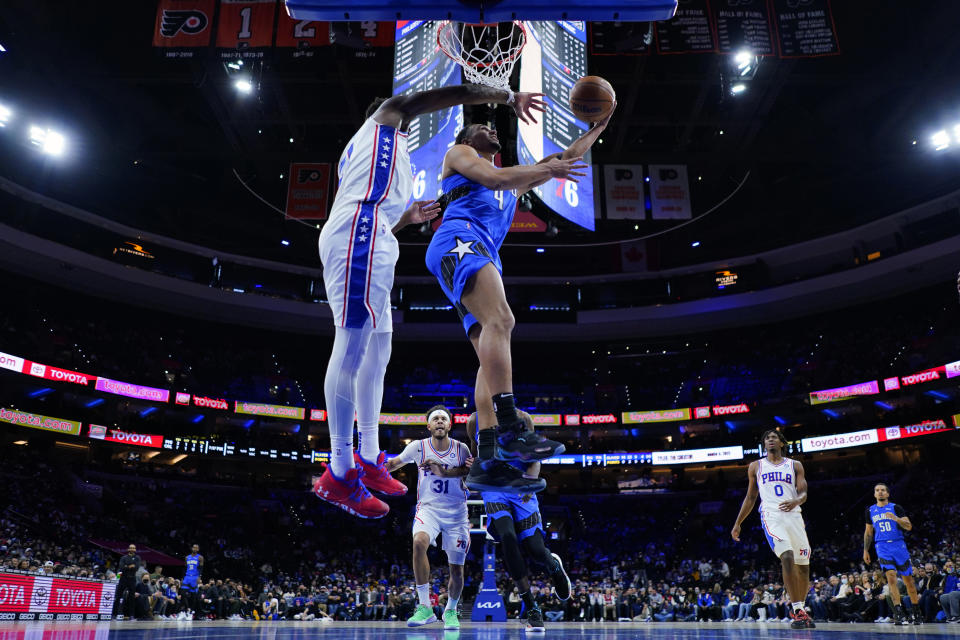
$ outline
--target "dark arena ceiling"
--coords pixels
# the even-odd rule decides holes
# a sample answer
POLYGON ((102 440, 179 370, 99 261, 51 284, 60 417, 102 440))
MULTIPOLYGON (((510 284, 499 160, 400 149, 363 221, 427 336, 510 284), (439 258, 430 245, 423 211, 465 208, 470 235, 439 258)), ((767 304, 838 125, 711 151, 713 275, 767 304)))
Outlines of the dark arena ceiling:
MULTIPOLYGON (((391 93, 393 47, 359 50, 343 45, 322 47, 309 60, 269 54, 255 70, 256 89, 251 95, 239 96, 214 52, 187 60, 164 60, 150 44, 157 6, 152 1, 87 3, 9 0, 0 7, 0 100, 22 113, 60 127, 70 139, 70 153, 60 161, 43 158, 0 129, 0 174, 35 190, 136 227, 233 252, 316 266, 316 230, 290 222, 244 190, 234 171, 266 201, 282 208, 290 161, 336 162, 371 99, 391 93)), ((764 58, 747 92, 734 98, 720 89, 732 57, 713 53, 692 55, 588 56, 588 72, 607 78, 618 91, 619 109, 592 158, 595 164, 688 164, 695 218, 729 196, 749 172, 742 189, 704 219, 657 238, 665 267, 743 255, 861 224, 960 187, 960 153, 933 151, 931 132, 960 121, 960 39, 956 38, 960 7, 951 0, 919 4, 885 0, 867 3, 840 1, 831 3, 841 55, 806 59, 764 58)), ((558 237, 519 233, 507 242, 585 244, 645 235, 670 228, 668 222, 598 221, 597 232, 584 231, 535 205, 534 212, 559 225, 558 237)), ((560 275, 571 270, 569 262, 543 266, 549 259, 526 250, 510 260, 514 274, 533 262, 560 275)), ((424 275, 421 248, 413 247, 401 257, 400 272, 424 275)), ((500 113, 501 138, 514 138, 507 113, 500 113)), ((428 242, 416 229, 408 229, 401 240, 413 244, 428 242)))

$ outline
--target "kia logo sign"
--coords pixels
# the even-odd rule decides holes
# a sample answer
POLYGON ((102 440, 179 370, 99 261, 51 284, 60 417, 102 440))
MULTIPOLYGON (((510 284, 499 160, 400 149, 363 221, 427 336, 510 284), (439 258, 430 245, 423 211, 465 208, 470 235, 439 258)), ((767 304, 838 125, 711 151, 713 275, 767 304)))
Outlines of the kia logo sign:
POLYGON ((493 602, 487 601, 489 602, 481 602, 477 604, 477 608, 484 609, 497 609, 503 606, 501 602, 493 602))

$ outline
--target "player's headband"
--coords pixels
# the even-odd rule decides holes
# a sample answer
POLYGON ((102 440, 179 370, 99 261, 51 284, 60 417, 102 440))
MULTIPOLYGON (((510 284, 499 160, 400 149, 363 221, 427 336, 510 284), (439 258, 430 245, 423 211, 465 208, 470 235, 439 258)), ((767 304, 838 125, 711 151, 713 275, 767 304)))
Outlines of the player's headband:
MULTIPOLYGON (((441 414, 448 415, 446 411, 442 409, 435 409, 427 416, 427 420, 428 424, 430 423, 435 414, 441 414)), ((449 415, 448 418, 449 420, 449 415)))

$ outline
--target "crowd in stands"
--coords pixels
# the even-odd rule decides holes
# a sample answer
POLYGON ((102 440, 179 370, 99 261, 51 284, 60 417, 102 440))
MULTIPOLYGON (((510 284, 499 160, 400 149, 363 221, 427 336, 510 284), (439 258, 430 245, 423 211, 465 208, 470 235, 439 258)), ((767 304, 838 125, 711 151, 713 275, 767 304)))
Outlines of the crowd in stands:
MULTIPOLYGON (((4 491, 0 524, 0 562, 5 570, 116 580, 117 555, 89 544, 91 539, 107 535, 146 544, 181 559, 196 542, 205 558, 205 569, 196 594, 181 585, 182 567, 139 567, 135 592, 118 603, 118 612, 139 617, 272 618, 307 620, 405 620, 417 605, 410 559, 410 503, 400 501, 385 519, 372 527, 293 489, 253 489, 91 471, 84 466, 54 461, 28 447, 10 447, 1 453, 4 491), (78 483, 99 485, 102 491, 77 490, 78 483), (333 547, 333 540, 351 539, 349 547, 333 547)), ((561 533, 551 547, 562 554, 573 584, 573 596, 561 603, 534 566, 533 592, 548 621, 605 621, 786 620, 788 605, 780 580, 780 569, 754 521, 746 523, 742 544, 733 543, 728 532, 742 496, 742 487, 647 496, 613 496, 588 500, 573 496, 553 496, 543 505, 549 530, 561 533)), ((814 543, 813 582, 806 604, 815 619, 841 621, 884 621, 891 615, 888 588, 878 571, 862 565, 862 513, 877 477, 818 481, 809 469, 812 497, 803 510, 814 543)), ((939 596, 957 591, 956 565, 960 557, 960 508, 948 485, 938 482, 943 466, 909 468, 892 483, 895 501, 904 505, 916 527, 908 540, 922 597, 918 604, 928 621, 956 618, 939 596)), ((476 539, 468 566, 463 604, 468 607, 482 579, 477 558, 483 545, 476 539)), ((439 552, 433 558, 432 602, 440 611, 445 605, 446 566, 439 552)), ((522 616, 518 592, 502 570, 497 578, 510 616, 522 616)))

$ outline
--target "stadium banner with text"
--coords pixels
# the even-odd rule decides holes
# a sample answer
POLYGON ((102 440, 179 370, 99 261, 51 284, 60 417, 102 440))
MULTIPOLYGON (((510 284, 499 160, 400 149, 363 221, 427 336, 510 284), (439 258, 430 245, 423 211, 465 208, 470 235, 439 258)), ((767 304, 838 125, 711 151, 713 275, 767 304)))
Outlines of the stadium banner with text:
POLYGON ((253 402, 235 401, 235 413, 242 414, 269 417, 298 419, 302 420, 305 416, 305 408, 280 405, 275 405, 253 402))
POLYGON ((604 178, 605 209, 607 219, 629 219, 644 220, 646 216, 644 194, 644 178, 642 165, 607 165, 603 166, 604 178))
POLYGON ((0 421, 19 426, 50 431, 62 434, 80 436, 81 422, 68 420, 20 411, 15 409, 0 408, 0 421))
POLYGON ((960 376, 960 361, 956 361, 944 365, 945 374, 948 379, 960 376))
POLYGON ((212 36, 215 4, 214 0, 161 0, 158 4, 152 45, 163 51, 163 58, 193 58, 198 50, 208 47, 212 36))
POLYGON ((216 47, 221 50, 219 55, 224 59, 247 58, 263 58, 265 50, 273 45, 274 19, 277 5, 276 0, 220 0, 216 39, 216 47))
POLYGON ((900 386, 902 387, 925 383, 946 378, 946 370, 945 366, 938 367, 919 372, 906 376, 900 377, 900 386))
POLYGON ((310 409, 309 420, 312 421, 327 421, 327 414, 326 410, 322 409, 310 409))
POLYGON ((508 233, 525 232, 536 232, 541 233, 547 231, 547 225, 545 222, 529 211, 525 211, 520 208, 518 202, 515 213, 508 233))
POLYGON ((741 460, 744 456, 742 446, 732 446, 730 447, 723 447, 687 450, 652 452, 652 465, 666 465, 726 461, 741 460))
POLYGON ((952 417, 953 423, 955 427, 956 428, 960 428, 960 414, 954 414, 952 417))
POLYGON ((98 377, 96 384, 96 390, 117 395, 139 399, 160 402, 168 402, 170 394, 168 390, 139 385, 98 377))
POLYGON ((821 451, 867 445, 875 444, 879 442, 878 429, 869 429, 861 431, 839 434, 819 436, 801 439, 801 445, 803 452, 821 451))
POLYGON ((90 386, 95 385, 97 377, 90 375, 54 367, 35 362, 27 361, 25 367, 24 372, 35 377, 43 378, 49 380, 67 382, 83 386, 90 386))
POLYGON ((538 426, 561 426, 561 414, 530 414, 534 424, 538 426))
POLYGON ((710 53, 715 52, 717 48, 714 31, 711 24, 710 12, 707 0, 686 0, 678 5, 673 19, 655 22, 656 47, 659 54, 710 53))
POLYGON ((18 373, 22 373, 25 365, 25 360, 22 358, 1 352, 0 353, 0 368, 6 369, 18 373))
POLYGON ((291 54, 293 58, 314 58, 316 48, 331 45, 330 28, 330 23, 322 21, 296 20, 287 15, 286 10, 280 10, 278 19, 275 46, 279 49, 293 49, 291 54))
POLYGON ((0 572, 0 612, 16 614, 18 620, 109 620, 111 617, 117 583, 88 580, 65 579, 57 577, 29 575, 0 572))
POLYGON ((652 219, 690 219, 692 215, 687 169, 686 165, 649 165, 651 195, 652 219))
POLYGON ((945 420, 940 419, 936 420, 925 420, 920 423, 911 425, 880 428, 878 430, 879 442, 922 436, 949 431, 954 431, 955 427, 948 426, 945 420))
POLYGON ((635 424, 665 422, 681 421, 691 419, 691 408, 680 408, 676 409, 645 411, 639 411, 623 412, 621 418, 622 424, 635 424))
POLYGON ((781 58, 814 57, 839 55, 840 51, 834 22, 829 0, 773 0, 774 14, 774 26, 776 27, 779 53, 781 58))
POLYGON ((427 419, 426 414, 420 413, 381 413, 379 424, 390 425, 401 425, 422 426, 427 424, 427 419))
POLYGON ((290 163, 286 208, 286 217, 290 219, 308 219, 323 220, 327 218, 331 167, 330 163, 290 163))
POLYGON ((741 0, 712 0, 709 5, 712 11, 712 15, 717 35, 718 48, 721 53, 733 53, 745 48, 756 55, 769 55, 774 54, 771 22, 767 3, 741 0))
POLYGON ((878 394, 880 392, 878 382, 875 380, 836 388, 816 391, 810 393, 809 396, 811 405, 833 402, 862 396, 878 394))
POLYGON ((193 395, 192 401, 196 407, 229 411, 230 405, 228 401, 224 399, 212 398, 203 396, 193 395))
POLYGON ((100 425, 91 424, 88 428, 88 438, 97 439, 112 442, 154 448, 162 448, 164 439, 162 435, 144 434, 119 430, 100 425))

